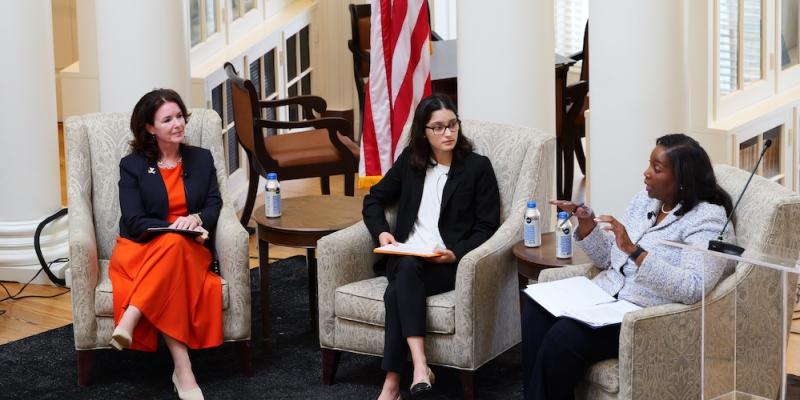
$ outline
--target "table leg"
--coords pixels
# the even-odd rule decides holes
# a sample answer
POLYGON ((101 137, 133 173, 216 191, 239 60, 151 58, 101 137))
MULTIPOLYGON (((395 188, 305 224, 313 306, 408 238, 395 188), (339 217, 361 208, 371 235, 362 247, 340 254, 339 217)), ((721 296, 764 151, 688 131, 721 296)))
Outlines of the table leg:
POLYGON ((525 293, 522 291, 527 287, 528 283, 528 278, 518 273, 518 280, 520 292, 519 295, 520 313, 522 312, 522 308, 525 301, 525 293))
POLYGON ((270 307, 269 270, 269 242, 259 239, 258 243, 259 255, 260 294, 261 302, 261 311, 262 337, 265 351, 271 350, 272 343, 271 340, 270 317, 270 307))
POLYGON ((315 256, 315 248, 308 248, 307 253, 308 279, 309 311, 310 313, 310 325, 313 332, 318 332, 318 311, 317 288, 317 264, 315 256))

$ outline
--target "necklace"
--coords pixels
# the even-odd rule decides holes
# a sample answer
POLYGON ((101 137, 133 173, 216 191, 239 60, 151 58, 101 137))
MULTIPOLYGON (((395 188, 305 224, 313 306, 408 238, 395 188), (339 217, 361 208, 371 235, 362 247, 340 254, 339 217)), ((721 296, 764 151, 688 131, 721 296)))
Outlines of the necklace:
POLYGON ((179 157, 176 161, 172 162, 170 162, 163 160, 159 160, 156 164, 160 167, 158 168, 169 169, 173 169, 177 167, 178 165, 182 163, 182 157, 179 157))
POLYGON ((674 205, 673 207, 670 211, 666 211, 664 208, 664 204, 662 202, 661 208, 661 212, 665 214, 671 214, 675 209, 674 205))

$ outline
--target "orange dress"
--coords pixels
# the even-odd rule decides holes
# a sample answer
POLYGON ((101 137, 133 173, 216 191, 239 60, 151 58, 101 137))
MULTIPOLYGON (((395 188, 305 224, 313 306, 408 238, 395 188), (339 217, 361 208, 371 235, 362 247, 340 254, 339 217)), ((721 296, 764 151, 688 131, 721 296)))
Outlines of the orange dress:
MULTIPOLYGON (((135 305, 143 314, 132 335, 131 349, 153 351, 157 350, 157 333, 161 332, 195 349, 214 347, 222 344, 222 290, 220 277, 208 270, 213 257, 208 249, 193 238, 175 233, 161 234, 145 244, 118 237, 109 265, 109 274, 113 287, 114 318, 116 327, 126 307, 135 305)), ((159 169, 167 190, 169 207, 167 221, 171 223, 181 216, 186 216, 188 212, 182 176, 182 164, 173 169, 159 169)))

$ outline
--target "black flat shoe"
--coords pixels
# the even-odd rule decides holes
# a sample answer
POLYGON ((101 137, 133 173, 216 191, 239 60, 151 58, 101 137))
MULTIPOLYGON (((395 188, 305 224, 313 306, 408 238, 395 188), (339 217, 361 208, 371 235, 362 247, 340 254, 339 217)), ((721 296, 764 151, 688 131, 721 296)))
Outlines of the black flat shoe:
POLYGON ((429 367, 427 370, 427 380, 421 380, 416 382, 412 382, 410 389, 410 394, 413 396, 432 390, 432 385, 435 380, 435 376, 429 367))

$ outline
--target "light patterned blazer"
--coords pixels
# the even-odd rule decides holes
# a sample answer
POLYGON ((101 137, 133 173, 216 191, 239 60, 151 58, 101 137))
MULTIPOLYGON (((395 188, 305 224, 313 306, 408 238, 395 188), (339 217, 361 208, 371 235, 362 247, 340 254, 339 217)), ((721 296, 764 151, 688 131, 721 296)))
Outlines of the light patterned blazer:
MULTIPOLYGON (((639 268, 624 252, 617 247, 612 233, 600 229, 599 225, 581 241, 575 232, 576 242, 592 260, 596 267, 603 270, 592 280, 610 294, 644 307, 676 302, 690 304, 700 301, 703 294, 709 292, 732 265, 719 257, 704 257, 701 253, 665 245, 660 241, 665 240, 689 243, 705 248, 710 240, 716 239, 726 220, 726 212, 722 206, 701 202, 683 216, 676 216, 673 212, 663 219, 660 224, 654 225, 662 202, 650 198, 645 191, 641 191, 633 199, 624 218, 620 219, 632 241, 647 251, 647 255, 639 268)), ((735 240, 732 224, 726 229, 725 240, 731 241, 735 240)))

